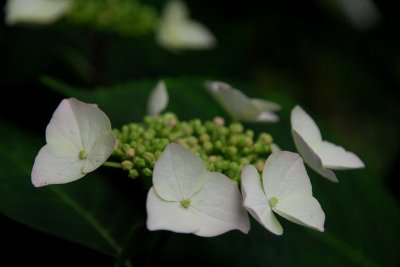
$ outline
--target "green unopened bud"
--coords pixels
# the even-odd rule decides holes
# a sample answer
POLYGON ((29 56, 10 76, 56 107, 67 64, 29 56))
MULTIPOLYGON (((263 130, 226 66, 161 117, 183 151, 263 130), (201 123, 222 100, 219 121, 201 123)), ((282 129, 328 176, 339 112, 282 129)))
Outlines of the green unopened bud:
POLYGON ((125 160, 120 164, 122 164, 122 168, 123 170, 128 171, 132 169, 134 165, 132 161, 126 160, 125 160))
POLYGON ((265 163, 266 162, 262 160, 258 160, 255 165, 255 166, 257 170, 257 171, 261 173, 263 171, 265 163))
POLYGON ((239 147, 251 147, 253 144, 253 142, 252 138, 245 136, 240 136, 240 137, 237 144, 238 144, 239 147))
POLYGON ((143 156, 143 157, 148 164, 149 162, 149 164, 152 168, 155 164, 155 158, 154 154, 149 152, 145 152, 143 156))
POLYGON ((266 145, 272 144, 273 140, 272 136, 269 134, 265 133, 261 133, 259 137, 259 140, 264 144, 268 144, 266 145))
POLYGON ((134 165, 138 167, 139 168, 144 168, 146 165, 145 160, 142 158, 138 156, 135 156, 133 160, 134 165))
POLYGON ((151 174, 153 173, 151 169, 147 168, 144 168, 142 171, 143 175, 148 176, 148 177, 153 175, 151 174))
POLYGON ((230 156, 231 157, 236 155, 238 151, 236 147, 234 146, 230 146, 226 148, 226 154, 230 156))
POLYGON ((210 142, 208 141, 203 143, 203 147, 206 152, 211 152, 213 148, 213 144, 210 142))
POLYGON ((153 139, 154 138, 156 133, 155 132, 153 129, 149 129, 145 131, 143 135, 144 139, 149 140, 153 139))
POLYGON ((208 134, 204 133, 200 135, 199 140, 204 143, 205 142, 210 141, 210 136, 208 134))
POLYGON ((187 141, 190 146, 194 146, 198 144, 198 139, 196 137, 192 136, 190 136, 187 141))
MULTIPOLYGON (((136 149, 137 154, 141 155, 145 153, 146 151, 146 147, 142 144, 138 143, 140 144, 137 144, 136 149)), ((142 141, 141 143, 143 143, 142 141)))
POLYGON ((229 127, 229 128, 232 133, 242 133, 244 128, 243 129, 243 125, 240 123, 232 123, 229 127))
POLYGON ((229 134, 229 130, 228 128, 224 126, 221 126, 217 128, 217 132, 220 137, 223 137, 228 135, 229 134))
POLYGON ((235 135, 231 135, 228 142, 230 145, 237 146, 235 145, 239 142, 240 138, 240 135, 234 134, 235 135))
POLYGON ((137 178, 139 175, 138 171, 136 169, 132 169, 131 171, 130 169, 128 176, 131 178, 137 178))
POLYGON ((251 138, 255 137, 254 136, 254 131, 249 129, 247 131, 246 129, 245 135, 251 138))
POLYGON ((218 150, 222 150, 223 146, 223 144, 220 140, 216 140, 214 143, 214 147, 218 150))
POLYGON ((264 145, 263 145, 260 143, 255 143, 253 147, 254 151, 255 152, 259 154, 263 153, 264 151, 265 153, 264 145))
POLYGON ((181 129, 185 135, 191 135, 193 132, 194 131, 192 126, 191 126, 187 123, 182 123, 182 127, 181 129))

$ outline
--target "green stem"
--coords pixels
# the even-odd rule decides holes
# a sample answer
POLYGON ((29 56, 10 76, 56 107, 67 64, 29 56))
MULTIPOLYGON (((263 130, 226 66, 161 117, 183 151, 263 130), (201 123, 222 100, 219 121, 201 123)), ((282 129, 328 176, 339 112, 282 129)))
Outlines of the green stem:
POLYGON ((121 163, 113 162, 112 162, 107 161, 102 164, 104 166, 116 168, 122 168, 122 164, 121 163))

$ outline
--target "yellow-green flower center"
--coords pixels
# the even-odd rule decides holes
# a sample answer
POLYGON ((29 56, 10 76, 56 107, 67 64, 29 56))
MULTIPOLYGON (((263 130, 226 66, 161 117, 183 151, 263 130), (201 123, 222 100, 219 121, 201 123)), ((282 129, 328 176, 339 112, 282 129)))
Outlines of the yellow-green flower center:
POLYGON ((85 150, 81 150, 79 153, 79 159, 81 159, 82 160, 87 158, 88 154, 85 150))
POLYGON ((191 200, 189 199, 183 199, 181 202, 182 207, 186 208, 186 209, 190 206, 191 202, 191 200))
POLYGON ((269 199, 269 203, 271 207, 273 207, 277 205, 278 203, 278 199, 274 197, 272 197, 269 199))

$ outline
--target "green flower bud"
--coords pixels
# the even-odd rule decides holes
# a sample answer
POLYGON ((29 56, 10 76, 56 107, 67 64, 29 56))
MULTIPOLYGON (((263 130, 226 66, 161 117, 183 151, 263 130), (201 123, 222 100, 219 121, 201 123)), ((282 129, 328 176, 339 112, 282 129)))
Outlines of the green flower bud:
POLYGON ((146 167, 146 163, 144 159, 138 156, 135 156, 133 160, 134 165, 138 167, 138 168, 142 168, 146 167))
POLYGON ((138 177, 139 175, 138 171, 136 169, 131 169, 133 170, 130 170, 128 175, 130 178, 134 178, 133 179, 138 177))
POLYGON ((272 136, 269 134, 265 133, 261 133, 259 137, 259 141, 260 140, 262 144, 266 144, 267 145, 272 144, 273 140, 272 136))
POLYGON ((152 172, 153 173, 151 169, 147 168, 144 168, 142 171, 143 175, 148 176, 148 177, 152 176, 152 172))
POLYGON ((242 124, 240 123, 232 123, 229 127, 229 128, 232 133, 236 133, 237 134, 242 133, 244 129, 242 124))
POLYGON ((153 129, 147 129, 144 133, 143 135, 144 139, 149 140, 153 139, 154 138, 156 133, 155 132, 153 129))
POLYGON ((143 156, 144 159, 152 168, 155 164, 155 157, 152 153, 148 152, 145 152, 143 156))
POLYGON ((127 171, 131 170, 134 166, 133 162, 128 160, 124 160, 121 164, 122 164, 122 169, 126 171, 127 171))
POLYGON ((206 152, 210 152, 212 151, 214 146, 213 145, 211 142, 208 141, 203 143, 203 147, 206 152))
POLYGON ((208 134, 204 133, 200 135, 199 140, 204 143, 205 142, 210 141, 210 136, 208 134))
POLYGON ((236 147, 234 146, 230 146, 226 148, 226 154, 230 156, 231 157, 236 155, 238 151, 236 147))

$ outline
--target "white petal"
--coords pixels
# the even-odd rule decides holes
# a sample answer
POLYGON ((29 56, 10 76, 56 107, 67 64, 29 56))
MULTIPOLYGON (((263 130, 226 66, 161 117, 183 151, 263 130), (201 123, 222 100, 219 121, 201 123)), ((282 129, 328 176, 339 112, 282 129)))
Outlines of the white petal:
POLYGON ((260 122, 275 122, 279 121, 279 117, 275 114, 269 111, 265 111, 260 113, 255 121, 260 122))
POLYGON ((365 166, 358 156, 351 152, 347 151, 342 147, 338 146, 324 140, 321 145, 316 150, 316 152, 321 159, 322 163, 325 168, 341 170, 347 169, 364 168, 365 166))
POLYGON ((203 25, 198 22, 190 20, 188 17, 188 9, 182 1, 173 0, 167 3, 162 16, 157 32, 157 40, 159 44, 165 48, 174 50, 183 49, 207 49, 215 46, 216 40, 210 31, 203 25))
POLYGON ((202 190, 192 197, 192 204, 193 208, 200 220, 200 229, 194 233, 197 235, 209 237, 219 235, 231 230, 238 229, 244 233, 248 233, 250 226, 248 215, 242 204, 242 198, 237 185, 224 175, 220 173, 212 172, 207 173, 208 179, 202 190))
POLYGON ((85 173, 88 173, 93 171, 99 167, 109 158, 113 151, 115 145, 116 139, 114 135, 111 131, 107 131, 100 135, 97 139, 92 148, 89 152, 87 158, 86 158, 84 167, 82 171, 85 173))
MULTIPOLYGON (((112 132, 111 124, 106 114, 95 105, 82 102, 73 98, 68 99, 64 99, 57 108, 46 130, 46 139, 49 146, 53 148, 54 152, 59 150, 57 148, 61 143, 63 147, 68 147, 63 144, 68 144, 76 150, 85 150, 88 154, 99 145, 99 140, 103 140, 108 148, 103 151, 108 152, 114 145, 109 134, 112 132), (110 139, 104 139, 104 136, 108 136, 110 139)), ((104 156, 107 158, 110 154, 104 156)))
POLYGON ((150 230, 167 230, 176 232, 181 233, 192 233, 198 230, 200 226, 200 222, 198 216, 189 208, 183 208, 180 202, 170 201, 166 201, 159 197, 155 191, 153 186, 148 193, 146 205, 147 213, 147 228, 150 230))
POLYGON ((295 144, 296 147, 298 151, 306 163, 315 171, 324 177, 334 182, 338 182, 338 180, 336 176, 333 171, 330 170, 323 167, 321 159, 313 150, 303 139, 296 131, 292 129, 292 134, 295 144))
POLYGON ((8 0, 5 7, 6 19, 6 23, 10 25, 18 23, 35 23, 42 24, 51 23, 55 21, 61 17, 71 9, 72 3, 70 0, 8 0))
POLYGON ((216 81, 206 82, 206 87, 210 93, 214 98, 231 117, 235 119, 247 122, 276 122, 279 118, 267 108, 271 108, 271 105, 265 103, 271 103, 273 102, 264 101, 257 99, 250 99, 240 91, 231 87, 230 85, 222 82, 216 81))
POLYGON ((206 85, 208 90, 214 98, 225 110, 232 118, 240 120, 257 120, 260 112, 257 107, 252 104, 249 98, 240 91, 231 87, 231 86, 225 83, 216 81, 214 82, 208 82, 206 85))
POLYGON ((164 199, 170 201, 181 201, 184 199, 189 199, 203 187, 207 180, 207 176, 203 174, 207 173, 205 165, 203 161, 189 150, 179 145, 173 143, 168 145, 156 163, 153 174, 153 184, 158 195, 164 199))
POLYGON ((296 194, 296 193, 285 196, 285 198, 279 200, 277 204, 272 210, 277 213, 283 217, 295 223, 315 229, 315 230, 324 231, 324 227, 325 215, 320 205, 317 200, 313 197, 308 195, 296 194))
POLYGON ((311 147, 322 142, 322 139, 320 131, 318 127, 314 121, 300 106, 296 106, 291 112, 291 125, 292 129, 296 131, 310 147, 311 147))
POLYGON ((274 215, 271 209, 267 198, 263 190, 261 181, 260 176, 256 169, 253 165, 247 165, 243 170, 241 176, 241 184, 243 199, 244 199, 243 204, 247 209, 252 216, 262 225, 267 229, 273 233, 279 235, 283 234, 283 229, 279 222, 274 215))
POLYGON ((271 154, 266 161, 263 172, 263 187, 268 199, 272 197, 279 199, 284 197, 289 194, 296 193, 300 193, 306 195, 312 195, 312 189, 310 181, 304 166, 303 161, 299 155, 295 153, 284 151, 280 151, 271 154))
POLYGON ((84 161, 79 159, 78 155, 60 155, 56 153, 47 145, 41 148, 41 149, 36 157, 32 171, 31 176, 32 182, 34 186, 38 187, 47 185, 52 184, 61 184, 71 182, 76 180, 86 175, 82 172, 84 161))
POLYGON ((168 103, 168 99, 169 99, 167 90, 164 80, 163 82, 162 80, 158 82, 156 86, 151 93, 148 102, 147 110, 148 108, 148 114, 153 116, 158 114, 162 112, 167 107, 168 103))

